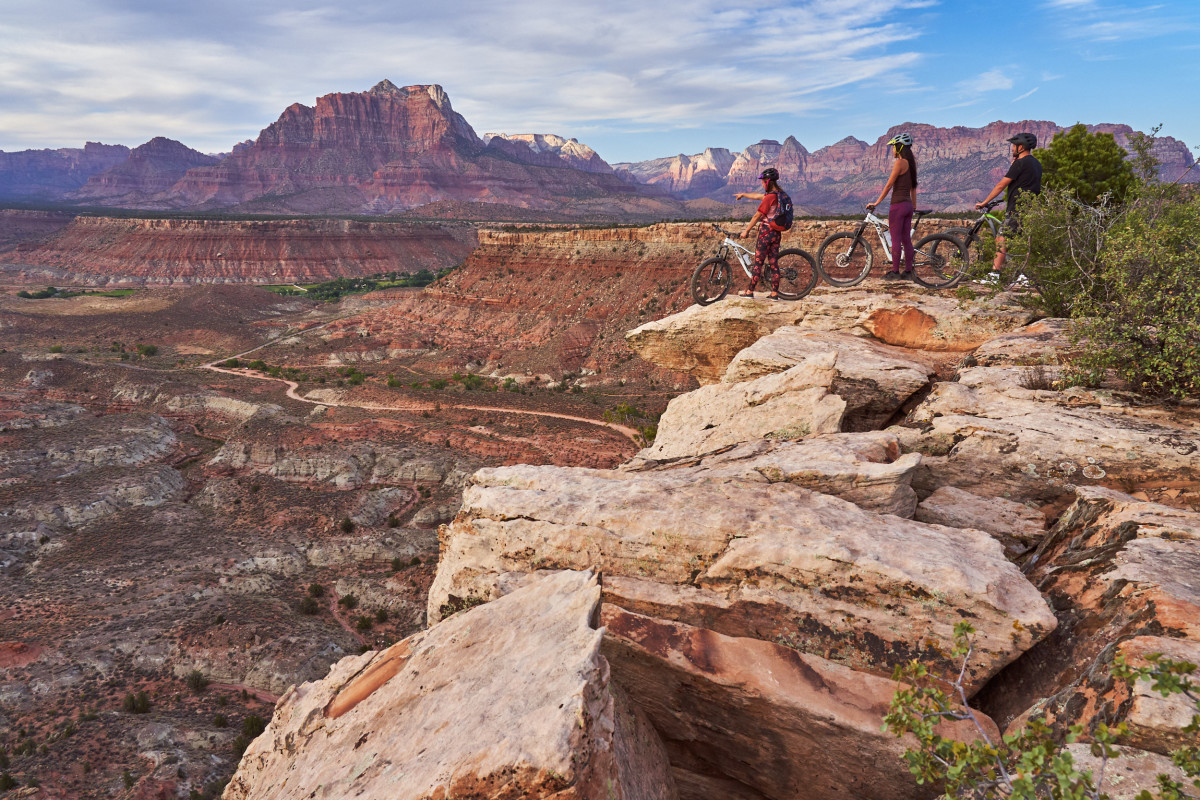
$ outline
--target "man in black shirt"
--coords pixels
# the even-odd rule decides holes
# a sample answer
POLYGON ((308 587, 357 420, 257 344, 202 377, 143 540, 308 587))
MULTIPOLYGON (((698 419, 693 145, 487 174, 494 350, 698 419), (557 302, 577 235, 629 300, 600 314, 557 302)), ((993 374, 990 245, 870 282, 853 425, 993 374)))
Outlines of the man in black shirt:
POLYGON ((1037 141, 1035 134, 1024 132, 1016 135, 1007 140, 1012 146, 1011 152, 1013 161, 1008 171, 983 201, 975 205, 976 209, 980 209, 1006 189, 1006 214, 1003 228, 997 238, 997 252, 994 263, 994 270, 999 271, 1004 265, 1006 257, 1005 232, 1014 233, 1018 230, 1019 222, 1017 215, 1017 199, 1024 192, 1039 194, 1041 190, 1042 167, 1039 161, 1032 156, 1032 150, 1036 147, 1037 141))

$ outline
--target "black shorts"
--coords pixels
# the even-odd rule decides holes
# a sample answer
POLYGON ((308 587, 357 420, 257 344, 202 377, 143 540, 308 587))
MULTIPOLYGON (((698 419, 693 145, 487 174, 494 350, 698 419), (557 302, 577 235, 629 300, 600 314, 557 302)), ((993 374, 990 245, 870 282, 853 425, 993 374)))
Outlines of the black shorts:
POLYGON ((998 235, 1006 237, 1019 233, 1020 227, 1020 223, 1017 215, 1013 213, 1006 215, 998 235))

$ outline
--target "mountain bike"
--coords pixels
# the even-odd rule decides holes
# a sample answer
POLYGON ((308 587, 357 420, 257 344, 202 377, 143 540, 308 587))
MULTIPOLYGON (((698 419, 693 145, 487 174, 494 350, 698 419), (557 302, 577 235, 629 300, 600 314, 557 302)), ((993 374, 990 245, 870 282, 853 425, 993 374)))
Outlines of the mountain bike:
POLYGON ((1004 198, 999 198, 985 205, 982 213, 971 227, 952 227, 943 232, 959 239, 967 249, 967 257, 971 260, 972 250, 982 243, 984 237, 983 228, 987 228, 993 239, 999 234, 1003 222, 1001 218, 991 213, 992 209, 1005 203, 1004 198))
MULTIPOLYGON (((871 246, 864 234, 868 224, 874 228, 887 260, 891 261, 891 247, 888 223, 867 209, 865 219, 854 232, 841 232, 830 235, 822 243, 818 251, 817 268, 821 278, 834 287, 852 287, 862 282, 870 272, 873 264, 873 254, 871 246)), ((934 233, 916 242, 914 264, 912 277, 915 282, 927 288, 951 288, 962 279, 966 269, 965 247, 956 237, 943 233, 934 233)), ((913 233, 917 228, 922 216, 931 213, 931 208, 914 211, 913 233)))
MULTIPOLYGON (((754 252, 734 240, 735 233, 726 230, 715 224, 714 228, 725 236, 716 255, 705 260, 694 270, 690 280, 690 288, 693 299, 700 305, 705 306, 724 298, 732 285, 733 271, 729 262, 729 255, 733 255, 741 265, 748 279, 752 277, 754 252)), ((814 288, 818 279, 816 262, 810 254, 800 248, 788 248, 779 250, 778 264, 780 273, 779 298, 787 300, 795 300, 804 297, 814 288)))

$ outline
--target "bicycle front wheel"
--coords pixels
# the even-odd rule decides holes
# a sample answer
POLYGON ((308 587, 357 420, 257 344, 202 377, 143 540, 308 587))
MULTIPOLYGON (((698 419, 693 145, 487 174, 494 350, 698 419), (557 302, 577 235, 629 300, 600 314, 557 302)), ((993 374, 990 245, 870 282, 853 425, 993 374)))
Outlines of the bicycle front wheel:
POLYGON ((827 237, 820 246, 817 259, 817 269, 821 278, 831 285, 837 287, 852 287, 862 282, 870 272, 873 262, 873 253, 868 243, 862 237, 850 232, 840 232, 827 237))
POLYGON ((690 280, 690 288, 693 299, 700 305, 705 306, 722 299, 730 289, 732 281, 732 273, 729 263, 724 259, 715 256, 703 261, 694 271, 690 280))
POLYGON ((788 300, 797 300, 807 295, 815 286, 818 280, 816 262, 810 254, 800 248, 790 248, 779 251, 778 260, 780 274, 779 297, 788 300))
POLYGON ((928 236, 916 243, 913 278, 916 283, 927 288, 943 289, 955 287, 966 274, 968 263, 967 251, 959 240, 947 234, 941 233, 928 236))

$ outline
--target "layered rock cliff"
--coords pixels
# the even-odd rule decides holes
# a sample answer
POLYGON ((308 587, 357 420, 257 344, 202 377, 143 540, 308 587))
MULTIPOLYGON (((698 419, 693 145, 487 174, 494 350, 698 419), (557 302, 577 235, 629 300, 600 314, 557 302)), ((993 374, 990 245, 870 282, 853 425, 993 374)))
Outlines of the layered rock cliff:
MULTIPOLYGON (((711 149, 700 155, 614 165, 617 170, 643 183, 664 186, 684 198, 707 197, 726 200, 734 193, 761 190, 757 177, 767 165, 779 169, 782 182, 798 206, 837 212, 854 211, 874 199, 885 180, 891 156, 886 144, 897 132, 909 132, 914 138, 919 170, 921 204, 949 210, 965 210, 984 195, 1006 171, 1010 161, 1007 139, 1019 131, 1033 132, 1043 148, 1064 128, 1050 121, 1028 121, 995 122, 980 128, 956 127, 945 128, 910 122, 891 128, 872 144, 850 137, 810 154, 793 136, 781 143, 769 139, 750 146, 729 161, 710 158, 711 149), (703 169, 693 169, 692 164, 704 164, 703 169)), ((1185 144, 1168 136, 1155 141, 1154 154, 1160 161, 1160 178, 1169 182, 1180 178, 1195 160, 1185 144)), ((1088 130, 1113 134, 1118 144, 1128 150, 1133 129, 1125 124, 1090 125, 1088 130)), ((1200 176, 1189 173, 1185 180, 1200 180, 1200 176)))
POLYGON ((216 164, 220 159, 194 150, 176 141, 162 137, 157 137, 131 151, 127 160, 103 172, 91 176, 84 186, 67 195, 67 199, 89 202, 96 205, 135 207, 147 205, 155 207, 148 199, 169 189, 191 168, 216 164))
POLYGON ((90 177, 121 164, 129 157, 130 149, 124 146, 88 142, 84 148, 65 148, 54 150, 31 150, 9 153, 0 152, 0 198, 28 200, 57 200, 65 194, 84 185, 90 177))
POLYGON ((438 85, 398 87, 385 80, 365 93, 334 93, 318 98, 314 107, 294 103, 249 146, 239 148, 218 165, 194 169, 158 200, 177 206, 313 213, 345 211, 376 213, 401 210, 439 201, 505 203, 517 206, 550 209, 580 197, 636 194, 636 190, 583 156, 583 147, 560 145, 568 153, 566 162, 555 153, 553 162, 542 163, 527 142, 518 147, 486 147, 465 119, 454 111, 445 92, 438 85), (587 171, 574 168, 581 157, 590 167, 587 171))
POLYGON ((32 282, 105 284, 112 283, 176 284, 181 283, 276 283, 313 282, 394 271, 436 270, 459 263, 475 245, 475 231, 470 226, 453 223, 389 222, 361 222, 333 219, 240 221, 181 219, 124 219, 80 216, 50 235, 17 244, 7 252, 0 252, 0 263, 9 265, 8 272, 26 276, 32 282))

